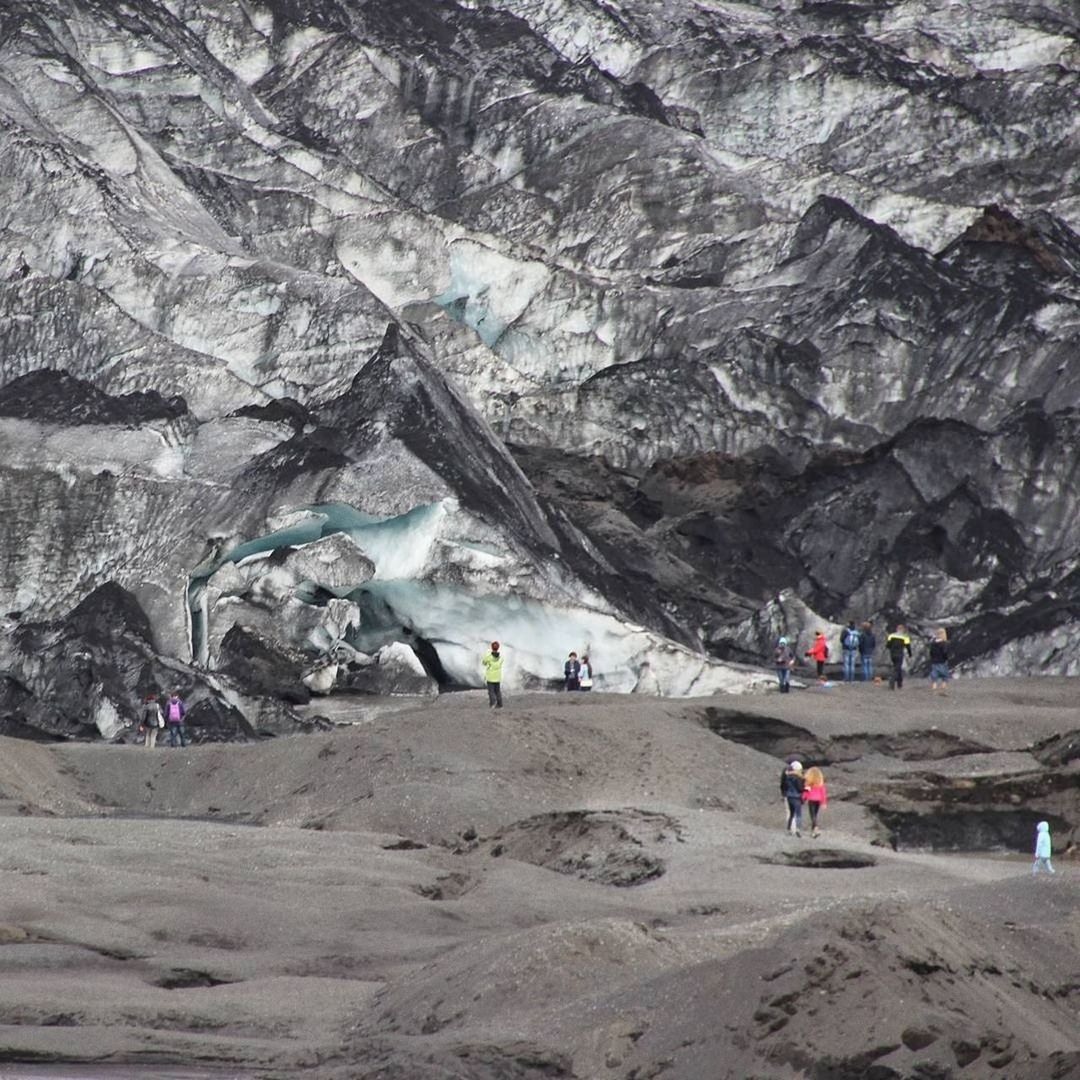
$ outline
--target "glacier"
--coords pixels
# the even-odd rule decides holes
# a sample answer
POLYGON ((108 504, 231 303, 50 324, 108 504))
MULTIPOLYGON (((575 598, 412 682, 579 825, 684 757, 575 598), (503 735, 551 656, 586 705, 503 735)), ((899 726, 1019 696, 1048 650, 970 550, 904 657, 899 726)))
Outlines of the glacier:
MULTIPOLYGON (((958 662, 972 672, 1065 673, 1080 662, 1066 630, 1079 615, 1075 413, 1080 397, 1080 208, 1076 153, 1080 31, 1067 0, 970 12, 945 0, 859 5, 558 0, 458 4, 248 3, 11 0, 0 14, 0 483, 0 606, 10 626, 56 627, 110 583, 130 594, 148 619, 151 648, 222 705, 288 724, 285 713, 235 685, 244 655, 277 656, 296 677, 334 651, 374 656, 406 631, 447 683, 476 685, 476 651, 494 636, 513 646, 513 679, 525 687, 556 677, 564 651, 592 647, 610 690, 633 689, 645 664, 663 694, 757 687, 772 635, 861 619, 949 629, 958 662), (362 578, 369 580, 318 582, 333 563, 362 578), (349 554, 321 546, 340 533, 357 549, 349 554)), ((40 677, 7 629, 9 667, 40 677)))

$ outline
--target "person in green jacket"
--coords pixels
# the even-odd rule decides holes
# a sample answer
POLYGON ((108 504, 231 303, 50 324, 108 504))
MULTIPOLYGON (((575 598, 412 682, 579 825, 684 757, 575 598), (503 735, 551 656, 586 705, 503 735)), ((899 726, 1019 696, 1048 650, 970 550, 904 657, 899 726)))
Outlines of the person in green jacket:
POLYGON ((503 708, 501 689, 503 658, 500 652, 500 645, 499 641, 493 641, 489 652, 481 659, 485 670, 485 678, 488 692, 489 708, 503 708))

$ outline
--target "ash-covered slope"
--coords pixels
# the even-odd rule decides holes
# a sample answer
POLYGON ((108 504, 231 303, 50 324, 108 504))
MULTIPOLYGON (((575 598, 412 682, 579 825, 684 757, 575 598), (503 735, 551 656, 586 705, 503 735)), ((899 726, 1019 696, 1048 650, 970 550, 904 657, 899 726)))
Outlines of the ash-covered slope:
MULTIPOLYGON (((1060 628, 1076 616, 1075 438, 1080 332, 1080 219, 1076 148, 1080 26, 1070 2, 1018 3, 973 13, 945 4, 860 5, 559 0, 483 4, 271 0, 261 4, 16 0, 0 13, 0 194, 0 402, 10 460, 24 463, 5 489, 1 609, 55 619, 108 579, 137 593, 163 650, 207 663, 233 622, 266 632, 263 609, 313 598, 294 574, 267 590, 245 575, 212 581, 235 546, 296 526, 305 506, 376 518, 416 514, 447 497, 495 530, 514 564, 563 587, 530 591, 568 646, 608 644, 612 635, 565 616, 580 607, 722 657, 758 660, 773 632, 853 615, 952 625, 961 658, 984 671, 1076 671, 1080 653, 1060 628), (355 380, 390 326, 451 381, 403 411, 384 408, 386 377, 355 380), (82 392, 61 397, 110 444, 89 481, 70 462, 95 440, 41 431, 60 421, 43 369, 64 371, 128 410, 82 392), (392 433, 390 455, 371 452, 375 430, 392 433), (37 514, 37 494, 52 490, 58 513, 37 514), (216 632, 201 605, 225 599, 216 632), (132 521, 152 537, 131 551, 132 521), (541 499, 501 448, 508 443, 541 499)), ((399 567, 377 601, 302 627, 310 649, 378 644, 394 620, 428 642, 447 620, 421 630, 400 606, 416 585, 453 579, 471 626, 499 635, 518 572, 488 574, 483 597, 440 546, 426 568, 399 567)), ((595 657, 629 687, 643 647, 595 657)), ((701 660, 678 660, 662 689, 697 687, 701 660)), ((563 641, 529 663, 549 676, 563 641)))

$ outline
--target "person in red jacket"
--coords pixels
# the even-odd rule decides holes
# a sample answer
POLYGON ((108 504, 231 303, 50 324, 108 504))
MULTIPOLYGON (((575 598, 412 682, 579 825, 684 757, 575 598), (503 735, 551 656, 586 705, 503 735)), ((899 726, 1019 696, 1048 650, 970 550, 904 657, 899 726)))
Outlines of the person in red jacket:
POLYGON ((812 831, 811 835, 815 838, 821 834, 818 825, 819 812, 827 805, 827 790, 822 770, 816 766, 808 769, 805 774, 802 798, 808 809, 810 815, 812 831))
POLYGON ((805 655, 816 662, 817 674, 819 678, 824 676, 825 663, 829 656, 829 649, 826 637, 824 631, 817 631, 813 642, 810 648, 805 655))

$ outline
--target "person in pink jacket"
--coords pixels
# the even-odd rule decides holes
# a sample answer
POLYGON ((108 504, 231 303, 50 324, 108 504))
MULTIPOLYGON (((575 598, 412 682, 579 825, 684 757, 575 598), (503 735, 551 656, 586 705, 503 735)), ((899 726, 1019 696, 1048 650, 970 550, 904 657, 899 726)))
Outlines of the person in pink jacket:
POLYGON ((808 769, 805 774, 802 798, 808 809, 810 816, 812 831, 811 835, 815 838, 821 835, 818 825, 819 812, 827 805, 827 790, 822 770, 816 766, 808 769))

